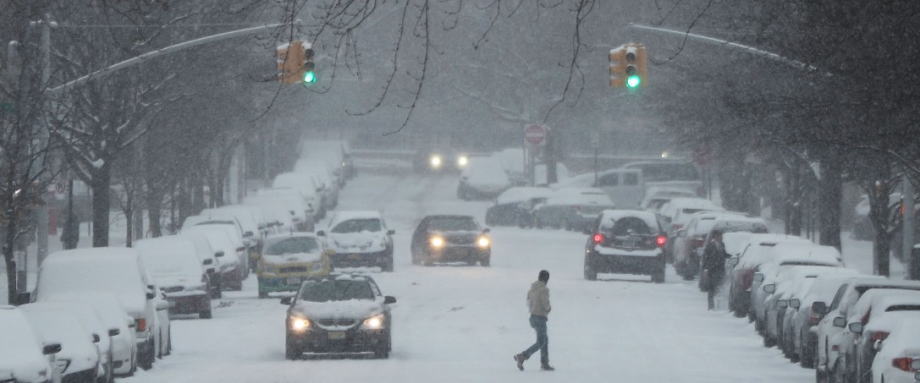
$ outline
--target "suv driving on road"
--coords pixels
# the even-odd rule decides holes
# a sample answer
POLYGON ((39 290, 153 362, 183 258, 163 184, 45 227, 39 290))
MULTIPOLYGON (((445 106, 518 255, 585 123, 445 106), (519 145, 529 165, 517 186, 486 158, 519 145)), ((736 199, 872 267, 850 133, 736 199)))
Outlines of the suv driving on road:
POLYGON ((477 261, 483 266, 490 266, 492 240, 489 234, 489 229, 482 229, 474 217, 465 215, 432 215, 422 219, 413 235, 411 245, 412 260, 413 264, 420 264, 431 265, 436 262, 466 262, 470 265, 474 265, 477 261))
POLYGON ((378 266, 384 271, 393 271, 393 245, 392 236, 396 231, 389 230, 380 213, 376 211, 345 211, 336 213, 331 219, 327 231, 320 231, 316 234, 321 237, 325 237, 327 246, 336 253, 330 256, 334 267, 365 266, 371 267, 378 266))
POLYGON ((372 277, 365 275, 334 274, 319 278, 305 280, 295 297, 285 297, 280 301, 287 306, 285 355, 288 360, 297 359, 305 353, 324 353, 328 352, 347 353, 372 352, 377 358, 387 358, 392 346, 390 305, 396 302, 395 298, 382 295, 380 289, 372 277))
POLYGON ((653 213, 645 211, 631 210, 608 210, 603 212, 596 222, 593 229, 585 232, 590 235, 585 246, 584 275, 586 280, 596 280, 598 272, 641 274, 650 275, 654 283, 664 283, 666 264, 662 249, 668 239, 653 213))

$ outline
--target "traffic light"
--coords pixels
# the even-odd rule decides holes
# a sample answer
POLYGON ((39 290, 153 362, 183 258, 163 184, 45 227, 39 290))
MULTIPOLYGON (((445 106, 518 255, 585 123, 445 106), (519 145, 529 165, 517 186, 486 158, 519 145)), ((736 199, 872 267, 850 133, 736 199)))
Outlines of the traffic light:
POLYGON ((625 88, 633 90, 647 86, 647 55, 645 46, 637 43, 629 43, 610 50, 609 55, 610 87, 625 88))
POLYGON ((306 43, 299 40, 295 40, 287 44, 280 46, 276 49, 277 63, 277 68, 279 72, 279 81, 285 84, 292 84, 301 83, 308 85, 315 83, 317 79, 315 71, 315 65, 313 61, 314 53, 309 43, 306 43))

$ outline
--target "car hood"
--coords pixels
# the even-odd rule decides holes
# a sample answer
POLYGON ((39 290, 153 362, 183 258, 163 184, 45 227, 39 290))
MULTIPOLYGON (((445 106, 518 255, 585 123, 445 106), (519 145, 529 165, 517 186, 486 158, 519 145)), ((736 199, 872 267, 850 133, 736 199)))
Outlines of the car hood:
POLYGON ((375 247, 379 247, 379 244, 385 240, 385 234, 381 233, 367 232, 362 233, 346 233, 328 234, 329 240, 329 245, 338 250, 366 250, 375 247))
POLYGON ((383 311, 383 305, 381 300, 360 300, 354 299, 345 301, 315 302, 300 301, 293 307, 292 311, 302 314, 311 319, 354 319, 358 320, 366 318, 379 313, 383 311))
POLYGON ((193 275, 185 273, 162 273, 160 274, 154 274, 153 277, 159 286, 162 287, 183 286, 183 287, 199 285, 202 284, 201 279, 201 275, 193 275))

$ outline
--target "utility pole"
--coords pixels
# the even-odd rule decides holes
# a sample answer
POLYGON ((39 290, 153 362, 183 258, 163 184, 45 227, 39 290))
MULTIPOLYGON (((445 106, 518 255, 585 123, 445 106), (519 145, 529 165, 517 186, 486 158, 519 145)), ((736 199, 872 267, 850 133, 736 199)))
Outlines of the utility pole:
MULTIPOLYGON (((43 203, 38 207, 36 216, 37 234, 37 264, 40 265, 47 255, 48 251, 48 236, 49 216, 48 205, 49 201, 47 187, 40 191, 43 201, 43 203)), ((51 17, 47 13, 40 22, 41 26, 40 48, 42 57, 41 60, 41 89, 45 90, 48 89, 50 76, 51 48, 51 17)), ((44 121, 37 121, 40 126, 38 129, 39 145, 38 147, 43 149, 47 147, 49 136, 49 132, 44 125, 44 121)), ((44 160, 45 156, 42 156, 42 160, 38 162, 39 171, 47 166, 44 160)), ((23 267, 24 271, 27 266, 27 262, 23 267)), ((47 174, 43 176, 47 182, 47 174)), ((40 107, 44 108, 44 104, 40 107)), ((47 184, 43 182, 41 185, 47 184)))

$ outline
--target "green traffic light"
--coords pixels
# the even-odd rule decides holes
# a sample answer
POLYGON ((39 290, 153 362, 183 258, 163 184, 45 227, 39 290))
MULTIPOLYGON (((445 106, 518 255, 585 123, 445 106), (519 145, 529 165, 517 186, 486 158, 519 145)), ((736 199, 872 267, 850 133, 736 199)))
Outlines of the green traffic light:
POLYGON ((640 85, 641 81, 641 80, 640 76, 636 75, 631 75, 627 77, 626 84, 628 88, 636 88, 640 85))
POLYGON ((304 83, 309 84, 315 83, 317 79, 314 71, 306 71, 304 74, 303 79, 304 83))

